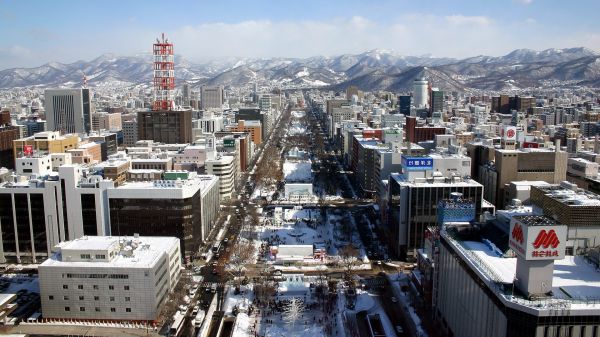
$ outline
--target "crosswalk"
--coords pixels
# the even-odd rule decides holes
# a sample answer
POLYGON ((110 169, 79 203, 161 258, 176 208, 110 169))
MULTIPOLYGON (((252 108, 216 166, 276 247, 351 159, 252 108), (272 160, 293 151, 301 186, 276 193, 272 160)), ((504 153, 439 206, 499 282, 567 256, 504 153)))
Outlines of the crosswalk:
POLYGON ((200 289, 201 288, 210 288, 214 285, 216 285, 217 288, 222 288, 226 286, 226 283, 222 282, 203 282, 199 284, 200 289))

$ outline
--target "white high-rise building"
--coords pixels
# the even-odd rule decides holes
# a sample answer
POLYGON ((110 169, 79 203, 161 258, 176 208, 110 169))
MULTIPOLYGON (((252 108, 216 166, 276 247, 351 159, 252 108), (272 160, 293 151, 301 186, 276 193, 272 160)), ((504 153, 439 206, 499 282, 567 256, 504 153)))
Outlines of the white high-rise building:
POLYGON ((220 155, 214 159, 206 160, 205 163, 206 173, 219 177, 219 188, 221 200, 226 200, 231 198, 235 187, 235 176, 236 176, 234 156, 224 156, 220 155))
POLYGON ((52 131, 61 131, 62 134, 75 133, 83 134, 91 132, 91 117, 90 94, 89 89, 83 89, 47 89, 44 94, 45 100, 45 111, 47 123, 47 130, 52 131))
POLYGON ((204 110, 211 108, 221 109, 224 102, 224 91, 223 86, 201 86, 201 109, 204 110))
POLYGON ((417 78, 414 82, 414 90, 413 103, 416 108, 428 108, 428 81, 424 78, 417 78))
POLYGON ((181 256, 179 239, 172 237, 135 237, 87 236, 61 244, 56 252, 38 267, 42 311, 44 318, 53 318, 87 320, 152 321, 157 319, 169 293, 174 289, 180 277, 181 256))

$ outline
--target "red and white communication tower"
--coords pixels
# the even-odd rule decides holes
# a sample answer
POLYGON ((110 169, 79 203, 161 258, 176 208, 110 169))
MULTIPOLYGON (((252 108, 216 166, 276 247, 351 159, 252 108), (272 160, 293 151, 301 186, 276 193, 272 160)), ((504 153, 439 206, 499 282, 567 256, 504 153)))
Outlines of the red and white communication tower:
POLYGON ((163 32, 162 37, 162 41, 158 39, 156 43, 153 44, 154 66, 154 72, 153 76, 154 82, 154 96, 153 111, 172 110, 174 107, 174 90, 175 86, 174 67, 174 59, 173 44, 166 39, 163 32))

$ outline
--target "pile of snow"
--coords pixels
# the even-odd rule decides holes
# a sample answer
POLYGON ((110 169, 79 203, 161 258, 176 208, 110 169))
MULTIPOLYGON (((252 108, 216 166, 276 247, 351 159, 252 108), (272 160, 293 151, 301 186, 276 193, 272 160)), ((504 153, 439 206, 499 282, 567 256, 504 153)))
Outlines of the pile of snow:
POLYGON ((294 162, 286 161, 283 165, 284 178, 286 182, 304 182, 312 180, 311 161, 302 161, 294 162))
POLYGON ((275 325, 266 327, 265 332, 265 337, 279 337, 283 336, 306 337, 324 337, 326 336, 322 328, 315 324, 309 326, 301 324, 296 324, 292 333, 291 329, 292 329, 291 325, 283 326, 275 325))

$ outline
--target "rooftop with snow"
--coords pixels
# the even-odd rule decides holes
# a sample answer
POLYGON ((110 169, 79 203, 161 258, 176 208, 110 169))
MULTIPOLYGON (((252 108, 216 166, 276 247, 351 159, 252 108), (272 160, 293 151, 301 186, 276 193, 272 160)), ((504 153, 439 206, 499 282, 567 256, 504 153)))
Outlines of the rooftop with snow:
POLYGON ((484 281, 489 289, 506 305, 535 315, 544 316, 550 315, 556 309, 571 309, 571 315, 600 315, 600 272, 595 265, 587 261, 584 256, 566 256, 561 260, 555 260, 552 284, 552 296, 535 300, 524 298, 516 289, 513 297, 513 282, 515 278, 517 265, 517 258, 504 253, 490 241, 484 238, 480 241, 468 240, 463 240, 449 231, 442 231, 441 235, 478 276, 484 281))
POLYGON ((172 237, 149 237, 85 236, 71 241, 63 242, 58 245, 59 250, 41 264, 41 267, 78 267, 111 268, 148 268, 154 265, 165 252, 169 252, 174 247, 179 247, 179 239, 172 237))

